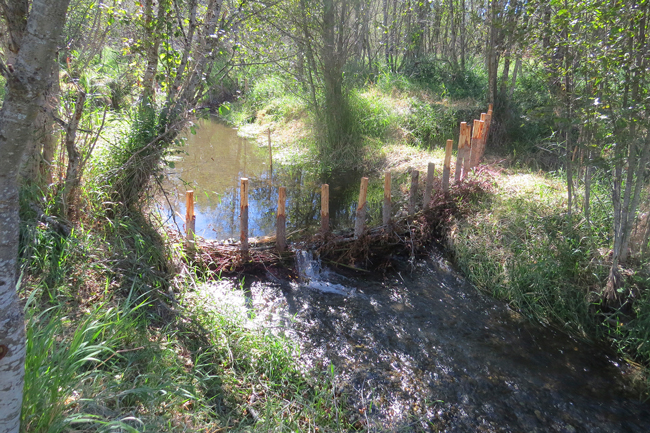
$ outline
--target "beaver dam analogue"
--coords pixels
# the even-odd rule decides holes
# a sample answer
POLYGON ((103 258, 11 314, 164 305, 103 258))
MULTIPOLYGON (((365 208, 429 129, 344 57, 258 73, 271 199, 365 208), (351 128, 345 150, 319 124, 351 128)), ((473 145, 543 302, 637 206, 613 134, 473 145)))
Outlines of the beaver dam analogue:
POLYGON ((177 162, 179 197, 173 212, 186 221, 186 230, 171 235, 185 242, 189 259, 206 274, 206 282, 191 295, 225 313, 236 315, 247 323, 290 338, 301 348, 295 361, 306 367, 334 371, 337 385, 355 411, 352 423, 359 431, 560 432, 649 432, 650 410, 630 383, 634 370, 606 349, 580 342, 554 330, 531 324, 509 307, 482 294, 458 275, 441 254, 450 225, 492 194, 489 180, 476 175, 464 177, 481 159, 472 160, 472 149, 480 149, 481 133, 472 138, 463 125, 458 166, 468 169, 450 171, 451 146, 438 177, 431 165, 425 177, 416 171, 364 177, 352 172, 342 186, 320 181, 305 170, 276 165, 271 173, 267 149, 237 137, 235 131, 216 123, 233 141, 228 148, 216 148, 228 140, 204 132, 215 124, 207 122, 195 137, 205 140, 199 145, 190 139, 185 160, 177 162), (189 176, 190 163, 200 168, 203 175, 225 185, 203 184, 189 176), (240 152, 225 168, 215 167, 223 157, 240 152))

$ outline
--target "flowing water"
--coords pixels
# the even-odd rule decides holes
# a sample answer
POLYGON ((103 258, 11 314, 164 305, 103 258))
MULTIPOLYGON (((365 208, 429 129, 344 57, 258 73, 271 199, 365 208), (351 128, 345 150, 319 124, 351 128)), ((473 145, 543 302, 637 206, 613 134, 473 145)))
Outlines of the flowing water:
MULTIPOLYGON (((227 312, 241 308, 251 325, 264 326, 295 340, 301 349, 301 364, 317 368, 327 368, 331 363, 364 431, 537 432, 650 432, 650 406, 638 399, 630 384, 630 369, 607 349, 579 342, 556 331, 529 323, 506 305, 481 294, 453 270, 433 249, 428 260, 397 263, 396 270, 386 274, 370 274, 364 277, 346 277, 326 268, 309 251, 296 251, 299 278, 294 282, 279 279, 270 274, 262 281, 246 276, 244 291, 239 289, 238 282, 225 280, 203 286, 199 293, 227 312)), ((252 167, 253 156, 259 149, 249 143, 247 167, 213 170, 208 179, 223 176, 224 190, 213 190, 223 203, 231 199, 219 195, 233 187, 236 177, 252 167)), ((190 145, 188 159, 177 166, 185 170, 189 165, 214 167, 209 155, 194 156, 190 145)), ((220 206, 209 193, 199 207, 205 213, 220 206)), ((230 215, 224 211, 211 217, 215 227, 227 226, 230 215)), ((257 168, 263 181, 263 156, 259 156, 257 168)), ((272 230, 270 224, 257 226, 259 231, 272 230)), ((241 145, 234 134, 236 148, 241 145)))

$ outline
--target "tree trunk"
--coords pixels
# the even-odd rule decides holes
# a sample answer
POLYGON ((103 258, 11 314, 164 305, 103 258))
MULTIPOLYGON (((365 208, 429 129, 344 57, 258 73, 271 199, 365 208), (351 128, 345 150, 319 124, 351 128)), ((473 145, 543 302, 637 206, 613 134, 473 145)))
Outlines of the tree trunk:
POLYGON ((388 23, 389 7, 388 0, 383 0, 382 7, 383 5, 383 29, 382 42, 384 46, 384 51, 385 61, 386 65, 389 65, 389 55, 390 51, 389 46, 389 28, 388 23))
POLYGON ((185 41, 185 44, 181 58, 181 61, 177 69, 174 82, 168 94, 168 103, 174 100, 181 88, 189 60, 191 51, 194 41, 194 37, 198 26, 197 17, 197 6, 198 0, 191 0, 188 2, 189 18, 188 29, 185 41))
POLYGON ((83 112, 86 96, 85 92, 80 91, 76 100, 75 109, 66 129, 65 145, 68 157, 68 164, 66 174, 65 184, 62 196, 64 215, 71 221, 75 220, 77 216, 77 204, 78 188, 81 180, 80 178, 81 174, 79 170, 81 162, 80 154, 75 143, 78 126, 83 112))
POLYGON ((497 0, 491 0, 490 5, 490 19, 488 43, 488 48, 486 51, 486 58, 488 65, 488 94, 489 102, 495 103, 497 98, 498 70, 498 57, 496 44, 497 42, 497 14, 499 5, 497 0))
POLYGON ((513 97, 517 79, 518 72, 521 68, 522 66, 522 62, 521 57, 518 56, 514 67, 511 84, 509 94, 509 98, 513 97))
POLYGON ((323 45, 322 60, 324 65, 323 76, 325 103, 324 108, 325 114, 327 141, 329 148, 325 150, 329 153, 338 153, 343 147, 346 141, 347 131, 345 127, 346 103, 343 91, 343 66, 345 62, 344 55, 340 46, 341 34, 337 34, 337 24, 342 24, 342 19, 337 23, 336 7, 333 0, 324 0, 323 23, 323 45))
POLYGON ((53 166, 55 150, 58 139, 58 132, 55 132, 54 124, 52 115, 58 116, 58 110, 60 99, 59 70, 59 65, 56 59, 53 63, 54 66, 51 83, 52 87, 50 87, 45 100, 48 119, 49 121, 45 124, 43 132, 42 153, 42 158, 40 162, 40 176, 42 181, 47 186, 53 184, 53 166))
MULTIPOLYGON (((46 86, 46 91, 40 98, 39 105, 44 109, 40 110, 34 123, 33 134, 25 143, 26 149, 20 164, 21 170, 19 175, 20 183, 38 180, 39 170, 41 166, 41 151, 48 147, 48 152, 54 144, 52 111, 58 102, 58 69, 55 62, 51 62, 52 69, 49 75, 50 81, 46 86), (51 103, 54 98, 54 104, 51 103)), ((6 62, 11 65, 15 63, 26 28, 30 1, 26 0, 13 0, 8 2, 1 2, 0 7, 6 23, 8 33, 6 62)))
POLYGON ((46 88, 58 39, 64 24, 69 0, 33 0, 25 31, 18 43, 20 47, 10 71, 2 64, 7 80, 7 91, 0 115, 0 222, 0 421, 0 433, 18 433, 24 380, 25 342, 25 332, 22 311, 16 291, 18 262, 19 230, 18 174, 26 143, 32 134, 34 121, 39 111, 38 102, 46 88))
POLYGON ((166 13, 167 1, 161 0, 158 6, 158 11, 156 19, 154 19, 153 0, 145 0, 144 4, 145 50, 146 65, 142 85, 143 89, 142 94, 142 101, 145 105, 149 104, 153 105, 155 90, 154 92, 155 77, 158 66, 160 38, 159 31, 162 25, 166 13))
POLYGON ((454 1, 450 1, 449 4, 450 26, 451 36, 450 48, 450 52, 451 60, 454 71, 458 71, 458 60, 456 48, 457 38, 456 19, 454 15, 454 1))
POLYGON ((465 72, 465 60, 466 54, 465 56, 466 42, 465 38, 466 26, 466 17, 465 4, 465 0, 461 0, 461 5, 460 9, 461 15, 460 41, 460 63, 461 71, 465 72))

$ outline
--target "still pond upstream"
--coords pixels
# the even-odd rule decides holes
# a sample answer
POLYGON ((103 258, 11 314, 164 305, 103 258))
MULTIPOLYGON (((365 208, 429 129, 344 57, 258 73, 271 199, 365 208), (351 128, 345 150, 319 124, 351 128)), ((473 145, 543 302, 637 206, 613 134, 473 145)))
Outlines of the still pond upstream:
MULTIPOLYGON (((335 366, 338 382, 344 389, 366 431, 389 432, 441 431, 456 432, 650 432, 650 404, 640 401, 629 382, 632 369, 612 354, 611 350, 577 341, 559 332, 529 323, 506 305, 480 293, 456 272, 434 249, 426 260, 398 263, 395 270, 384 275, 370 274, 364 277, 346 277, 324 267, 306 251, 297 251, 297 267, 302 278, 289 282, 269 275, 264 279, 246 278, 243 291, 237 281, 224 280, 201 287, 201 295, 224 311, 241 311, 254 326, 272 327, 298 343, 303 365, 335 366)), ((196 190, 197 235, 215 239, 238 238, 238 188, 240 176, 251 178, 250 217, 251 237, 273 234, 278 185, 287 186, 288 231, 317 227, 320 179, 306 167, 275 166, 271 175, 268 163, 268 149, 238 136, 236 131, 216 121, 201 121, 195 135, 189 135, 184 159, 176 162, 172 175, 178 194, 174 212, 185 214, 183 195, 186 189, 196 190)), ((352 173, 339 184, 330 183, 331 198, 330 211, 334 227, 352 227, 359 173, 352 173)), ((379 217, 381 185, 370 186, 380 192, 369 197, 370 219, 379 217)))

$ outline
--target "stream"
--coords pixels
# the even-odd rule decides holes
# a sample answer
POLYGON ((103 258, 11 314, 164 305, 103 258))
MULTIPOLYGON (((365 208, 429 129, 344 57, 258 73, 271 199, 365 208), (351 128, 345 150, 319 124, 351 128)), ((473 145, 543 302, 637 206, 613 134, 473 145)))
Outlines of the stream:
MULTIPOLYGON (((263 280, 247 276, 242 290, 238 281, 226 279, 200 286, 199 295, 224 312, 239 311, 251 325, 267 328, 294 340, 301 349, 300 364, 325 370, 331 363, 337 373, 336 379, 353 407, 363 431, 390 432, 444 431, 458 432, 650 432, 650 404, 639 401, 629 378, 635 371, 606 348, 580 342, 550 328, 530 323, 503 303, 483 295, 461 277, 434 248, 426 259, 397 262, 394 271, 350 277, 326 268, 309 251, 296 251, 299 279, 290 282, 268 274, 263 280)), ((315 226, 319 200, 319 179, 304 169, 280 166, 271 176, 264 164, 268 150, 237 136, 233 130, 215 122, 208 122, 226 130, 225 135, 207 131, 205 124, 193 137, 207 141, 195 147, 189 139, 185 160, 176 162, 175 183, 181 197, 188 185, 198 190, 197 228, 219 240, 237 236, 237 178, 248 175, 254 186, 250 205, 255 237, 273 232, 277 180, 298 179, 288 186, 301 192, 288 194, 290 227, 315 226), (229 140, 229 147, 214 150, 218 142, 229 140), (291 208, 303 212, 291 219, 291 208), (233 162, 221 161, 239 155, 233 162)), ((332 190, 341 192, 330 210, 338 227, 350 226, 358 187, 356 179, 350 186, 332 190)), ((182 197, 176 201, 177 212, 184 213, 182 197)))

